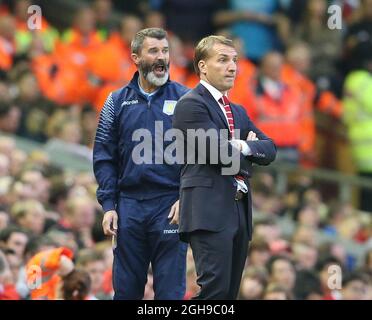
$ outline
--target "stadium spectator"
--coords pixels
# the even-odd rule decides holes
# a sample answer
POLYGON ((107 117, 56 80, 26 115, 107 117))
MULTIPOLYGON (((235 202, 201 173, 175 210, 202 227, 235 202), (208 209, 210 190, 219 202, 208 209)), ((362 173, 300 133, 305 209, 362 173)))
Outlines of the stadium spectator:
POLYGON ((281 49, 281 38, 285 42, 288 35, 288 29, 289 25, 285 16, 280 13, 281 9, 280 1, 276 0, 229 1, 222 1, 223 4, 214 17, 215 24, 220 27, 231 26, 233 35, 241 38, 244 44, 244 52, 245 56, 256 64, 270 51, 281 49))
POLYGON ((243 274, 239 297, 240 300, 258 300, 262 298, 267 281, 267 275, 265 270, 260 269, 253 267, 247 267, 243 274))
POLYGON ((158 1, 152 1, 151 9, 155 10, 159 10, 164 13, 167 29, 178 36, 184 43, 186 47, 192 46, 199 40, 204 37, 213 33, 214 32, 213 17, 220 4, 215 1, 207 0, 191 0, 187 1, 173 0, 162 0, 158 1))
POLYGON ((92 249, 85 249, 79 252, 77 259, 77 266, 84 270, 88 272, 91 282, 91 289, 89 293, 90 299, 96 299, 103 300, 112 299, 112 297, 104 293, 104 272, 106 271, 104 257, 102 253, 96 250, 92 249))
POLYGON ((295 32, 292 38, 304 41, 309 45, 312 61, 316 61, 309 70, 309 77, 315 82, 317 86, 323 90, 331 90, 341 94, 342 86, 340 82, 339 75, 337 68, 337 63, 341 56, 342 40, 341 29, 333 29, 329 28, 327 11, 328 5, 327 0, 314 0, 307 1, 302 20, 295 32))
POLYGON ((91 300, 89 296, 91 285, 91 280, 88 273, 84 270, 75 269, 71 272, 62 278, 62 282, 63 282, 60 295, 63 300, 91 300))
POLYGON ((252 240, 252 242, 249 248, 247 261, 249 266, 252 267, 260 268, 264 268, 270 257, 270 248, 268 244, 265 240, 258 238, 252 240))
POLYGON ((0 102, 0 132, 9 133, 13 133, 13 134, 17 132, 20 122, 21 113, 19 108, 17 105, 13 104, 9 104, 5 102, 0 102))
POLYGON ((321 284, 321 288, 323 297, 323 300, 340 300, 340 295, 339 291, 335 288, 329 286, 330 272, 331 268, 340 268, 341 272, 343 271, 343 266, 339 260, 335 257, 329 254, 322 257, 320 257, 317 263, 316 269, 318 273, 321 284))
POLYGON ((23 258, 27 244, 28 244, 29 238, 28 234, 25 231, 18 227, 13 226, 9 226, 1 231, 0 236, 0 243, 6 248, 14 251, 16 255, 20 258, 23 258))
POLYGON ((269 283, 265 289, 264 293, 263 294, 263 300, 292 300, 293 296, 290 291, 286 288, 286 286, 276 283, 269 283))
POLYGON ((297 271, 302 270, 313 270, 316 264, 318 256, 318 252, 317 248, 304 243, 292 243, 292 245, 291 249, 295 265, 297 271))
MULTIPOLYGON (((343 119, 346 125, 348 137, 350 142, 351 152, 355 165, 356 170, 360 177, 372 178, 372 164, 370 160, 371 154, 371 143, 369 143, 372 133, 372 115, 368 112, 372 107, 372 97, 371 93, 372 83, 372 54, 368 55, 370 56, 358 61, 363 65, 357 70, 353 71, 347 75, 344 85, 344 90, 343 107, 344 105, 343 119)), ((372 202, 370 201, 372 194, 371 189, 362 188, 360 198, 360 208, 365 211, 372 212, 372 202)))
POLYGON ((367 292, 367 288, 368 280, 365 275, 356 273, 352 273, 347 275, 343 278, 342 285, 342 291, 341 289, 342 300, 365 300, 367 292))
POLYGON ((229 91, 229 95, 230 99, 238 104, 242 105, 247 111, 248 115, 250 115, 250 110, 251 106, 254 102, 254 90, 255 82, 257 74, 257 69, 255 65, 249 60, 245 56, 243 50, 243 43, 241 39, 237 37, 233 37, 234 48, 235 47, 238 54, 237 69, 237 74, 235 80, 234 87, 229 91))
POLYGON ((0 300, 19 300, 20 298, 15 288, 13 276, 10 269, 9 264, 5 255, 0 248, 0 300))
POLYGON ((142 28, 143 24, 141 20, 137 16, 126 14, 121 19, 119 31, 113 32, 105 45, 103 50, 101 49, 93 58, 91 62, 95 68, 92 68, 96 74, 100 74, 103 79, 106 80, 97 91, 92 103, 96 111, 100 112, 103 105, 109 93, 120 86, 125 85, 131 80, 132 76, 136 69, 131 60, 131 52, 130 48, 131 42, 136 33, 142 28), (104 65, 101 62, 103 58, 106 62, 104 65))
POLYGON ((74 270, 74 264, 72 260, 73 254, 69 249, 61 247, 53 249, 41 251, 31 258, 27 263, 26 271, 27 273, 27 282, 35 287, 31 289, 31 300, 55 300, 58 296, 59 291, 58 290, 62 283, 63 283, 61 278, 67 275, 74 270))
POLYGON ((96 28, 98 32, 101 39, 106 41, 110 37, 111 33, 117 29, 117 25, 114 18, 113 13, 113 8, 112 0, 95 0, 92 6, 95 14, 96 20, 96 28))
POLYGON ((307 270, 297 271, 296 283, 294 289, 294 293, 295 299, 300 300, 322 300, 323 296, 322 295, 321 285, 319 277, 315 272, 307 270))
POLYGON ((28 22, 30 17, 28 9, 33 3, 29 0, 15 0, 12 4, 12 10, 11 10, 14 14, 16 25, 15 33, 15 37, 16 49, 17 55, 24 54, 30 49, 33 39, 36 35, 41 37, 42 45, 46 51, 50 52, 54 50, 55 44, 59 37, 58 31, 49 24, 43 15, 37 18, 41 20, 41 24, 40 29, 30 30, 28 22))
POLYGON ((277 161, 282 161, 295 164, 299 162, 301 156, 311 151, 312 145, 307 143, 309 134, 313 134, 313 130, 309 132, 308 117, 312 115, 302 107, 300 94, 295 90, 287 85, 282 81, 281 74, 283 63, 283 57, 280 53, 274 52, 270 52, 263 58, 260 73, 255 90, 255 99, 254 103, 249 110, 250 116, 261 130, 272 137, 278 148, 277 161), (284 126, 287 130, 281 130, 284 126))
POLYGON ((45 218, 45 210, 43 206, 39 201, 32 199, 28 199, 21 202, 16 202, 11 208, 11 215, 15 222, 24 229, 30 233, 36 235, 40 235, 44 232, 45 218))
POLYGON ((90 248, 94 246, 94 241, 92 235, 92 228, 95 222, 96 215, 95 212, 95 205, 90 197, 78 195, 70 197, 67 203, 66 211, 63 215, 62 225, 66 227, 71 229, 75 234, 76 240, 78 244, 79 248, 90 248))
POLYGON ((9 226, 9 219, 10 221, 9 214, 5 211, 3 211, 0 207, 0 233, 1 235, 1 231, 5 229, 9 226))
POLYGON ((11 16, 0 16, 0 71, 10 71, 13 65, 13 60, 15 53, 15 19, 11 16))
POLYGON ((288 257, 282 256, 271 256, 267 264, 268 276, 269 282, 277 283, 282 286, 287 290, 292 293, 295 284, 296 278, 296 272, 292 261, 288 257))
POLYGON ((349 72, 355 69, 366 68, 362 65, 364 60, 371 55, 372 29, 372 0, 363 0, 359 2, 361 3, 358 16, 355 20, 349 27, 346 32, 344 40, 345 59, 346 67, 344 71, 349 72))

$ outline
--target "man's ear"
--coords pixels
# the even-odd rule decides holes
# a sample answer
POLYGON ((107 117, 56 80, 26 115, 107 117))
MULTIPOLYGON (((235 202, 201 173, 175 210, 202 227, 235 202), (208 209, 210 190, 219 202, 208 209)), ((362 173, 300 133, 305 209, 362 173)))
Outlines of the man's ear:
POLYGON ((204 60, 200 60, 198 63, 198 67, 201 74, 206 74, 206 64, 204 60))
POLYGON ((133 53, 132 52, 131 57, 135 65, 139 65, 139 61, 140 59, 138 55, 139 54, 133 53))

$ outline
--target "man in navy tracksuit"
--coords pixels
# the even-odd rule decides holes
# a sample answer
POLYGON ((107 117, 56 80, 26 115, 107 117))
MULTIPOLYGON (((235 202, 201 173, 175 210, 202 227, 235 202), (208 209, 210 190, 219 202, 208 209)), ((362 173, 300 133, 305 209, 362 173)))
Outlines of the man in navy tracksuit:
POLYGON ((138 69, 130 83, 109 95, 102 109, 96 135, 94 149, 94 172, 98 183, 97 198, 105 212, 102 224, 105 235, 112 235, 116 242, 113 270, 114 299, 142 299, 147 278, 148 269, 151 261, 155 299, 182 299, 185 292, 186 244, 179 241, 178 228, 174 223, 178 208, 180 165, 174 164, 170 165, 159 160, 159 156, 171 142, 163 141, 163 135, 155 130, 162 124, 164 132, 172 127, 172 117, 175 105, 178 99, 187 92, 187 88, 169 80, 169 49, 165 31, 156 27, 139 31, 131 44, 132 58, 138 69), (141 153, 136 153, 143 141, 139 136, 143 133, 137 129, 145 129, 151 137, 151 143, 143 144, 148 149, 142 150, 147 156, 146 161, 140 163, 141 153), (163 144, 156 145, 155 140, 162 140, 163 144))

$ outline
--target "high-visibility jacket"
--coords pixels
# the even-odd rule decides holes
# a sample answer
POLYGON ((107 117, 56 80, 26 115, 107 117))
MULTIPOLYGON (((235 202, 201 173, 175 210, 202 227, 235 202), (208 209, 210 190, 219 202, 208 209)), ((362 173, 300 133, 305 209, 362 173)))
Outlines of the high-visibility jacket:
POLYGON ((342 114, 342 103, 332 92, 328 91, 324 91, 322 92, 321 92, 318 100, 316 104, 316 108, 323 113, 329 114, 336 118, 341 118, 342 114))
POLYGON ((327 90, 319 93, 315 92, 317 91, 315 84, 308 78, 304 75, 299 72, 293 67, 289 64, 285 64, 282 69, 282 80, 290 86, 296 87, 302 92, 304 99, 304 103, 310 108, 315 108, 323 113, 330 114, 336 118, 340 118, 342 111, 342 106, 341 102, 332 92, 327 90), (315 97, 318 95, 318 98, 315 97))
MULTIPOLYGON (((296 91, 297 93, 301 110, 301 115, 299 120, 301 124, 301 129, 299 129, 301 133, 299 149, 302 154, 315 152, 315 140, 316 130, 314 116, 314 103, 316 95, 316 86, 312 81, 289 64, 284 64, 282 68, 281 75, 282 81, 291 88, 292 91, 296 91)), ((301 164, 308 167, 315 165, 307 160, 306 161, 302 159, 301 164)))
POLYGON ((311 111, 303 107, 303 103, 301 93, 297 90, 283 83, 281 95, 280 99, 276 100, 266 93, 259 80, 258 82, 255 94, 255 101, 250 110, 249 114, 255 123, 263 132, 272 138, 278 147, 292 147, 296 148, 301 152, 311 152, 314 145, 314 123, 311 111))
POLYGON ((124 42, 122 38, 118 32, 113 32, 107 42, 112 46, 116 48, 116 49, 120 54, 118 61, 120 62, 119 70, 120 72, 120 78, 122 82, 122 86, 130 82, 134 73, 135 73, 137 69, 133 62, 131 58, 131 49, 128 44, 124 42))
POLYGON ((60 53, 56 53, 51 55, 41 55, 32 59, 32 67, 42 93, 46 97, 52 101, 60 105, 64 105, 76 103, 83 103, 87 100, 86 97, 89 96, 90 89, 89 87, 84 64, 80 65, 70 60, 72 59, 64 59, 60 53))
POLYGON ((346 78, 344 83, 343 112, 343 119, 348 129, 348 135, 351 145, 352 154, 356 164, 357 169, 362 172, 372 172, 372 75, 368 71, 362 70, 352 71, 346 78))
POLYGON ((46 51, 51 52, 54 50, 56 42, 59 37, 58 31, 54 28, 42 17, 41 20, 41 30, 30 30, 27 25, 27 21, 23 21, 18 19, 16 21, 16 30, 15 35, 16 49, 17 53, 23 53, 28 51, 33 39, 33 35, 36 31, 39 35, 40 34, 44 47, 46 51))
POLYGON ((31 299, 44 300, 54 300, 57 296, 57 290, 61 281, 61 277, 57 273, 60 267, 60 260, 63 255, 71 259, 73 258, 73 253, 70 249, 63 247, 59 247, 59 248, 42 251, 38 253, 30 259, 26 266, 27 278, 28 283, 38 285, 38 278, 41 274, 41 282, 39 287, 31 290, 31 299))
POLYGON ((291 87, 296 88, 301 91, 302 95, 303 102, 304 104, 312 106, 314 102, 316 94, 316 87, 314 83, 308 78, 299 72, 293 67, 289 64, 284 64, 282 68, 281 75, 282 81, 291 87))
POLYGON ((177 65, 171 62, 169 71, 171 80, 179 83, 184 84, 186 80, 187 72, 186 68, 179 65, 177 65))
POLYGON ((89 50, 80 46, 65 43, 58 41, 56 45, 56 50, 52 54, 39 56, 33 59, 33 68, 43 95, 47 97, 58 104, 83 104, 87 102, 91 102, 101 84, 95 82, 96 76, 88 69, 90 56, 88 55, 89 50))
POLYGON ((97 93, 93 102, 93 106, 97 113, 98 114, 100 113, 105 102, 107 98, 112 91, 114 91, 122 86, 119 82, 111 82, 104 85, 99 88, 97 93))
POLYGON ((94 31, 90 32, 91 33, 87 36, 82 35, 80 31, 76 28, 72 28, 67 30, 62 34, 62 42, 66 44, 75 46, 80 48, 80 49, 89 51, 90 50, 94 50, 96 46, 102 43, 102 41, 98 33, 99 32, 94 31))
POLYGON ((6 39, 2 37, 0 37, 0 70, 9 71, 13 64, 13 57, 15 52, 15 48, 13 43, 6 39))
POLYGON ((198 76, 194 73, 192 72, 187 75, 184 85, 189 88, 194 88, 198 84, 200 80, 198 76))

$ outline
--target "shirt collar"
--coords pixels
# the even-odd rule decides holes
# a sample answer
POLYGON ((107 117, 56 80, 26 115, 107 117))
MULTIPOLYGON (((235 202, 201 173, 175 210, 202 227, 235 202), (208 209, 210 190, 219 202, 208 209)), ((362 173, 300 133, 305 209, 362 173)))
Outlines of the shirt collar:
POLYGON ((156 93, 157 93, 160 88, 159 88, 154 91, 150 93, 145 92, 141 86, 140 84, 140 80, 138 76, 138 86, 139 88, 141 93, 147 97, 150 98, 156 93))
MULTIPOLYGON (((200 84, 202 84, 211 94, 215 100, 219 103, 220 103, 219 101, 223 95, 220 91, 207 82, 203 80, 200 80, 200 84)), ((227 96, 227 92, 225 95, 227 96)))

